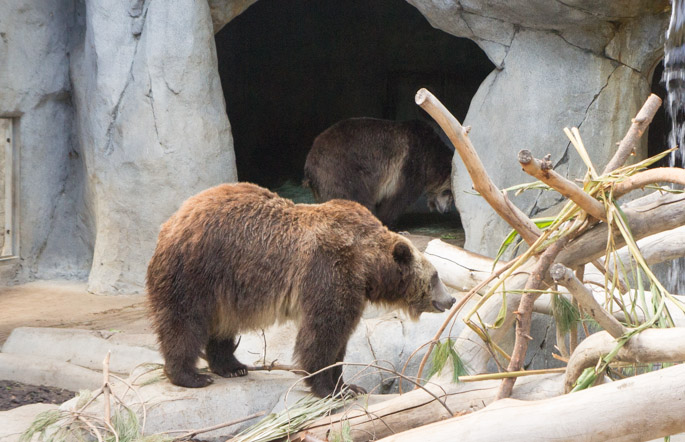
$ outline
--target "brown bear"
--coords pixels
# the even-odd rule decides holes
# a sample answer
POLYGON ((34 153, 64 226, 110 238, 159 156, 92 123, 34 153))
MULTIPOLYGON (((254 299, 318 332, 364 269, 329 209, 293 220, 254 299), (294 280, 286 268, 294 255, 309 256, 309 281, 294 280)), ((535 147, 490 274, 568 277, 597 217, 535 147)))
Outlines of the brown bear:
MULTIPOLYGON (((165 362, 165 373, 173 384, 188 387, 203 387, 212 382, 210 376, 198 373, 195 365, 203 347, 211 372, 224 377, 245 376, 248 369, 233 356, 238 333, 267 327, 277 321, 292 319, 300 321, 294 352, 301 367, 310 374, 344 359, 348 340, 368 303, 386 304, 404 309, 415 319, 423 312, 442 312, 454 303, 429 261, 405 238, 388 230, 364 207, 352 201, 336 200, 321 204, 296 204, 256 185, 241 183, 219 185, 189 198, 161 228, 157 246, 146 273, 150 313, 165 362)), ((341 367, 334 367, 305 380, 316 395, 322 397, 342 390, 341 367)), ((351 392, 362 392, 361 387, 349 386, 351 392)))
POLYGON ((320 134, 314 141, 305 163, 303 185, 311 189, 316 201, 321 202, 336 198, 346 199, 358 202, 368 208, 386 225, 393 226, 397 218, 425 192, 429 208, 444 213, 450 210, 453 203, 451 187, 451 175, 453 151, 443 142, 429 124, 419 120, 400 122, 369 118, 354 118, 338 122, 320 134))

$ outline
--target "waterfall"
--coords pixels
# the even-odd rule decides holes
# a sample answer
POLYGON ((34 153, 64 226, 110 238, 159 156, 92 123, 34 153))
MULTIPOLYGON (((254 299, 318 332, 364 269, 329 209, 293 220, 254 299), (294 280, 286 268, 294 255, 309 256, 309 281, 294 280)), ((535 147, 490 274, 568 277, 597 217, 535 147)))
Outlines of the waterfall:
MULTIPOLYGON (((667 93, 665 104, 665 109, 667 117, 671 124, 667 147, 678 146, 678 149, 671 153, 669 160, 670 167, 685 167, 685 151, 683 146, 685 139, 685 0, 673 0, 671 5, 672 11, 669 25, 666 35, 663 80, 667 93)), ((685 294, 685 259, 681 258, 668 263, 663 282, 666 288, 673 293, 685 294)))

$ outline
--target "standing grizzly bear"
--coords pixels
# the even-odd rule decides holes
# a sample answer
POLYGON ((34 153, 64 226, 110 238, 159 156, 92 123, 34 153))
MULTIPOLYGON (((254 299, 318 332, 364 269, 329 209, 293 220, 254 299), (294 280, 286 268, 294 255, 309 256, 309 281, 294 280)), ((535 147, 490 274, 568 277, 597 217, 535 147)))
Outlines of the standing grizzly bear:
POLYGON ((310 187, 317 203, 336 198, 346 199, 358 202, 372 211, 384 224, 392 226, 395 220, 425 192, 429 208, 444 213, 450 210, 453 203, 451 187, 451 168, 453 153, 427 123, 417 120, 401 122, 368 118, 353 118, 336 123, 318 136, 315 140, 305 162, 303 185, 310 187))
MULTIPOLYGON (((150 312, 165 362, 165 373, 173 384, 188 387, 203 387, 212 382, 210 376, 198 373, 195 364, 204 347, 210 370, 223 377, 244 376, 248 370, 234 356, 237 334, 266 327, 277 321, 295 318, 300 324, 294 351, 301 367, 311 373, 344 359, 348 339, 357 325, 367 302, 386 304, 405 309, 415 320, 423 312, 442 312, 455 302, 446 291, 433 266, 408 240, 387 230, 368 210, 355 202, 339 200, 313 205, 296 204, 256 185, 240 183, 219 185, 188 199, 161 228, 156 249, 148 267, 147 282, 150 312)), ((340 366, 309 377, 307 383, 315 394, 323 397, 343 389, 340 366)), ((358 387, 350 385, 352 392, 364 391, 358 387)))

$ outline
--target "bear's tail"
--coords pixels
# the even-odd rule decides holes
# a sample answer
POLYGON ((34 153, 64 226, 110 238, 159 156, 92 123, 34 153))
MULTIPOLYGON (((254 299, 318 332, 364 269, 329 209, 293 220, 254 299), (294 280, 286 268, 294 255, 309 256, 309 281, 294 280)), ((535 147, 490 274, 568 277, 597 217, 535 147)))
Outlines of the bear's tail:
POLYGON ((311 180, 307 177, 305 177, 302 182, 302 187, 306 188, 311 189, 311 180))

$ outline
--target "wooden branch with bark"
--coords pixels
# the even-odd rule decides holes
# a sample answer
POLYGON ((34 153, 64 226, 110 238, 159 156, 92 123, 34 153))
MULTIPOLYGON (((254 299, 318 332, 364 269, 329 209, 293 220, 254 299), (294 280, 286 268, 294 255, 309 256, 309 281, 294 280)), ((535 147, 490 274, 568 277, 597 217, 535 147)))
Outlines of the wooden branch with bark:
POLYGON ((538 227, 500 191, 490 178, 470 141, 466 131, 457 120, 432 93, 425 89, 421 89, 416 93, 415 102, 421 107, 438 123, 450 140, 463 161, 472 180, 474 189, 479 192, 492 208, 519 233, 528 244, 534 243, 541 233, 538 227))
POLYGON ((615 170, 623 165, 634 151, 639 140, 647 129, 662 104, 662 100, 655 94, 651 94, 646 101, 634 119, 627 133, 620 143, 617 150, 612 158, 607 164, 602 173, 604 175, 615 170))
POLYGON ((606 216, 604 206, 598 201, 590 196, 574 183, 560 175, 552 169, 552 163, 548 160, 539 160, 533 157, 530 151, 526 150, 521 150, 518 155, 518 160, 525 172, 538 179, 574 202, 589 214, 597 219, 606 220, 606 216))
MULTIPOLYGON (((670 234, 661 234, 662 241, 644 238, 685 225, 685 195, 657 192, 622 205, 619 212, 612 205, 616 199, 645 186, 663 182, 685 184, 685 171, 662 169, 635 172, 635 168, 622 168, 662 102, 652 95, 643 106, 600 177, 593 169, 576 128, 567 132, 593 175, 583 188, 554 171, 546 159, 536 159, 531 152, 521 151, 519 161, 524 170, 574 202, 559 225, 570 230, 565 234, 544 233, 499 190, 488 175, 468 136, 468 132, 428 90, 420 89, 415 101, 434 118, 454 145, 481 197, 533 247, 515 259, 493 265, 493 260, 435 240, 429 243, 425 253, 447 286, 473 294, 478 303, 476 316, 455 340, 455 350, 473 375, 468 383, 453 384, 450 363, 423 388, 360 410, 356 408, 323 418, 309 426, 306 434, 324 440, 331 431, 340 431, 344 422, 350 425, 354 441, 393 435, 387 440, 447 440, 457 434, 466 439, 500 439, 504 433, 507 440, 582 438, 589 440, 619 439, 648 433, 651 438, 685 430, 683 411, 661 406, 664 402, 679 401, 685 392, 685 365, 563 396, 585 368, 597 366, 598 361, 613 351, 615 362, 674 362, 685 361, 685 329, 648 329, 634 335, 617 351, 616 340, 633 331, 619 322, 626 319, 623 311, 604 309, 604 300, 632 294, 615 273, 616 267, 633 264, 632 255, 619 251, 606 258, 607 249, 617 250, 626 244, 614 222, 620 215, 651 264, 661 258, 659 250, 668 250, 667 257, 685 256, 685 227, 670 234), (569 347, 560 346, 569 359, 564 375, 525 376, 518 379, 530 337, 531 313, 543 303, 548 314, 551 295, 542 293, 555 282, 572 295, 581 310, 589 313, 607 332, 598 332, 579 343, 571 332, 569 347), (498 346, 516 323, 516 341, 505 373, 486 375, 488 363, 501 350, 498 346), (632 420, 635 410, 656 410, 620 428, 605 425, 611 419, 632 420), (596 284, 605 285, 606 278, 620 281, 624 289, 599 293, 596 284), (570 414, 583 421, 582 427, 562 425, 570 414), (681 238, 669 249, 664 237, 681 238), (470 414, 453 419, 446 410, 470 414), (590 266, 583 272, 589 262, 601 269, 600 277, 590 266), (593 284, 592 290, 583 284, 588 277, 593 284), (418 428, 414 427, 447 418, 447 420, 418 428), (616 403, 630 403, 625 407, 612 407, 616 403), (511 396, 527 402, 503 399, 511 396), (481 380, 497 376, 504 380, 481 380), (505 299, 493 290, 505 292, 505 299), (658 414, 664 408, 669 408, 668 413, 658 414), (633 176, 622 176, 627 169, 633 176)), ((459 310, 455 308, 439 330, 440 335, 459 310)), ((649 320, 649 314, 630 313, 632 319, 649 320)), ((685 323, 685 313, 672 316, 675 323, 685 323)), ((666 303, 671 306, 680 302, 672 296, 666 303)), ((645 300, 656 295, 645 293, 645 300)))
POLYGON ((427 425, 382 439, 383 442, 402 442, 406 441, 439 442, 455 439, 481 441, 506 440, 512 442, 538 440, 579 440, 591 442, 603 442, 609 440, 626 440, 645 441, 679 433, 685 432, 685 410, 682 403, 685 396, 685 365, 676 366, 599 386, 584 391, 544 400, 524 401, 509 399, 499 401, 477 412, 427 425))
POLYGON ((603 328, 614 338, 618 338, 626 334, 629 330, 624 326, 601 306, 594 297, 591 291, 585 287, 581 281, 576 278, 572 271, 563 265, 557 263, 550 269, 550 273, 555 282, 567 288, 574 298, 583 308, 583 310, 590 314, 598 323, 603 328))

